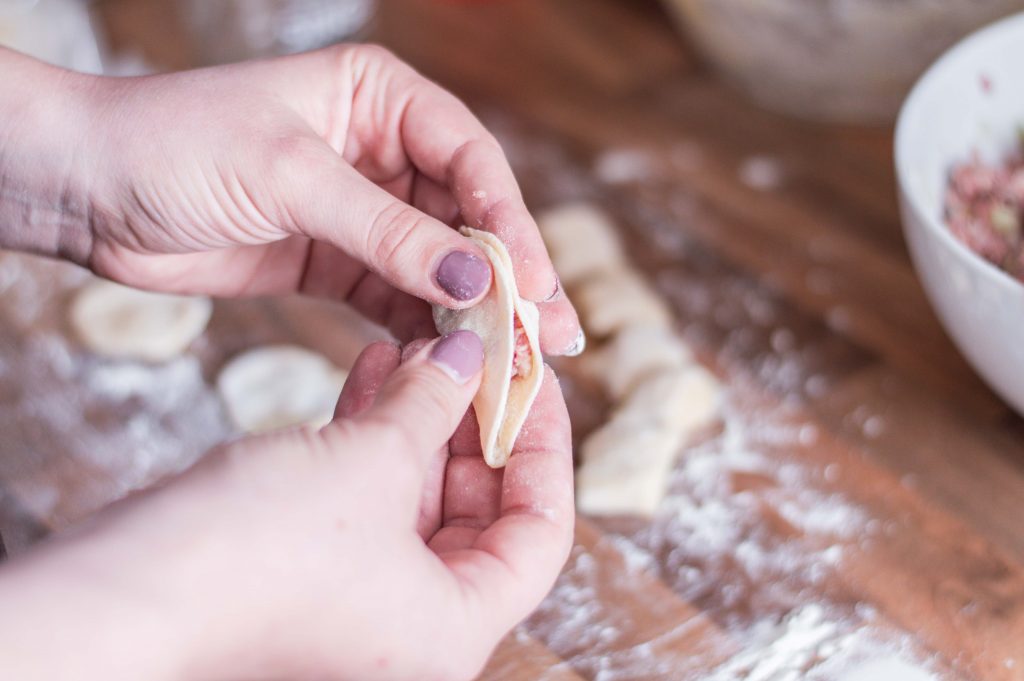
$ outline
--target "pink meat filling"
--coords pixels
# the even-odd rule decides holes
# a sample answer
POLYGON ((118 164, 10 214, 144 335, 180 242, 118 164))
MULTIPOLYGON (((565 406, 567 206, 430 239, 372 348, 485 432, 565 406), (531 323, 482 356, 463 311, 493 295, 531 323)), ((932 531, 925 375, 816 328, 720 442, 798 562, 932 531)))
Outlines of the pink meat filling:
POLYGON ((532 359, 530 346, 524 329, 518 315, 514 316, 514 350, 512 364, 512 377, 513 379, 526 377, 530 373, 532 366, 532 359))
POLYGON ((981 256, 1003 269, 1019 280, 1024 281, 1024 241, 1021 236, 1024 223, 1024 138, 1020 149, 996 165, 984 163, 976 156, 969 161, 953 168, 950 174, 944 205, 946 222, 954 236, 981 256))

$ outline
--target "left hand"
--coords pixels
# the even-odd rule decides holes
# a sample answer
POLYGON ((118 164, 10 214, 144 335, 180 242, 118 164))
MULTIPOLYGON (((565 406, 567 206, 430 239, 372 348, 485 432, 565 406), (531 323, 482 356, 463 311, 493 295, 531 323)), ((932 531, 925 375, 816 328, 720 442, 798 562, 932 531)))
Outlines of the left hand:
POLYGON ((348 302, 372 319, 385 324, 402 340, 434 335, 428 302, 456 309, 472 305, 486 293, 491 272, 477 246, 452 228, 463 224, 493 232, 508 246, 521 295, 541 305, 541 349, 558 355, 573 347, 580 329, 573 307, 560 292, 552 265, 499 143, 459 100, 381 48, 367 45, 342 45, 296 56, 141 78, 103 78, 61 71, 0 48, 0 121, 0 225, 30 219, 23 235, 0 235, 0 246, 23 247, 74 259, 103 276, 140 288, 224 296, 304 293, 348 302))

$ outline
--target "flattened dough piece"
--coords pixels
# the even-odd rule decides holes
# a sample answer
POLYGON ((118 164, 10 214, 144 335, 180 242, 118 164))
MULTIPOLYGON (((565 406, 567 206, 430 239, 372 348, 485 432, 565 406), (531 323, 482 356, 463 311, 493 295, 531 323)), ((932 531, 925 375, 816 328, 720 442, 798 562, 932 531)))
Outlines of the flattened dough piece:
POLYGON ((348 372, 335 366, 323 356, 302 347, 289 345, 259 347, 245 352, 237 356, 222 368, 217 379, 217 388, 232 420, 238 428, 246 432, 255 433, 302 425, 321 427, 330 421, 348 372))
POLYGON ((560 205, 538 214, 537 222, 554 264, 563 284, 572 285, 591 275, 604 270, 622 268, 626 263, 619 238, 613 223, 607 214, 592 204, 580 202, 560 205))
POLYGON ((433 309, 435 323, 439 332, 446 334, 462 329, 472 330, 481 338, 485 355, 482 381, 473 403, 479 425, 483 457, 490 467, 499 468, 505 466, 543 380, 543 361, 539 346, 539 313, 536 305, 521 298, 518 293, 511 260, 503 243, 492 234, 463 226, 461 232, 475 240, 490 262, 494 276, 491 289, 481 302, 466 310, 451 310, 438 306, 433 309))
POLYGON ((667 371, 687 366, 692 360, 692 355, 687 347, 672 330, 663 326, 642 325, 626 327, 613 336, 606 344, 581 356, 579 361, 582 372, 601 383, 609 397, 617 402, 623 399, 646 378, 667 371))
POLYGON ((212 302, 207 298, 182 296, 150 292, 127 287, 105 280, 97 280, 88 284, 78 292, 71 304, 70 321, 75 332, 85 345, 95 353, 106 356, 138 359, 153 362, 167 361, 183 353, 188 346, 204 332, 212 312, 212 302))
POLYGON ((671 326, 671 315, 665 303, 640 275, 628 269, 617 269, 598 273, 588 278, 576 286, 572 293, 572 299, 580 313, 584 325, 591 334, 598 337, 607 337, 630 326, 659 326, 667 328, 671 326))

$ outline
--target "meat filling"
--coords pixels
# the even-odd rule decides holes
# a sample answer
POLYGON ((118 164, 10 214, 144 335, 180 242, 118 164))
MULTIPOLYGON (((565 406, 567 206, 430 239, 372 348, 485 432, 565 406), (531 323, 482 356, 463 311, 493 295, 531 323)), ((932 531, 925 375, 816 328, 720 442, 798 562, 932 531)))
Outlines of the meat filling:
POLYGON ((518 315, 514 315, 514 349, 512 363, 512 379, 522 378, 528 376, 532 368, 532 360, 530 345, 524 329, 518 315))

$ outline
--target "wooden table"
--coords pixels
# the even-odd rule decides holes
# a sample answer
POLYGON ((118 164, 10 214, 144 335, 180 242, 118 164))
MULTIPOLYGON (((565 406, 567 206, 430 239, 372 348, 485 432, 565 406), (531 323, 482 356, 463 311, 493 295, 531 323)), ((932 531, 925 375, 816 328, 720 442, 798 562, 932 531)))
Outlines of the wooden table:
MULTIPOLYGON (((944 335, 912 270, 899 229, 889 131, 799 123, 756 110, 701 69, 656 2, 598 0, 525 0, 483 3, 391 1, 382 4, 373 36, 469 102, 501 137, 535 208, 579 198, 596 201, 619 220, 631 256, 675 308, 681 333, 730 389, 722 424, 691 444, 679 462, 669 499, 653 521, 579 518, 576 548, 555 589, 536 614, 503 642, 483 675, 486 679, 839 679, 862 659, 888 660, 891 678, 911 678, 893 659, 929 669, 937 678, 1024 679, 1024 453, 1019 443, 1024 423, 980 382, 944 335)), ((294 302, 221 303, 195 366, 173 369, 186 376, 184 397, 155 407, 124 368, 116 381, 62 338, 61 306, 75 276, 32 319, 18 323, 17 286, 0 295, 4 360, 37 364, 40 383, 55 390, 88 373, 76 403, 84 406, 82 428, 129 447, 160 434, 146 465, 127 463, 134 451, 101 462, 85 455, 78 432, 31 413, 9 418, 0 447, 0 526, 13 552, 135 486, 184 465, 227 429, 205 383, 228 354, 259 341, 293 338, 317 348, 325 329, 345 326, 335 311, 294 302), (173 421, 183 404, 198 404, 209 426, 198 439, 173 421), (97 384, 105 402, 88 412, 97 384), (127 424, 147 436, 121 435, 127 424)), ((98 5, 114 43, 138 45, 161 68, 188 67, 192 53, 168 2, 104 0, 98 5)), ((602 420, 607 406, 589 397, 569 364, 562 364, 578 436, 602 420)), ((11 415, 28 390, 0 375, 0 402, 11 415)), ((362 337, 333 352, 351 356, 362 337)), ((52 403, 40 387, 28 401, 52 403)))

